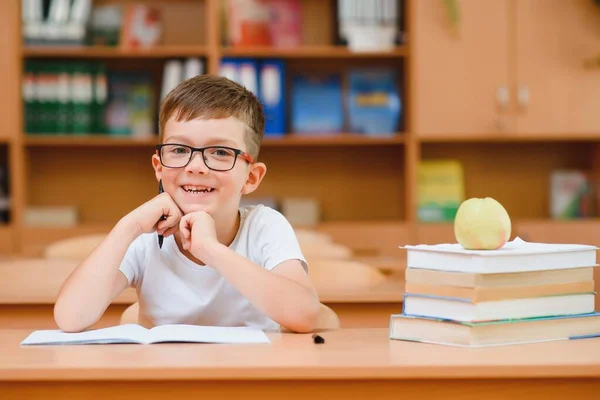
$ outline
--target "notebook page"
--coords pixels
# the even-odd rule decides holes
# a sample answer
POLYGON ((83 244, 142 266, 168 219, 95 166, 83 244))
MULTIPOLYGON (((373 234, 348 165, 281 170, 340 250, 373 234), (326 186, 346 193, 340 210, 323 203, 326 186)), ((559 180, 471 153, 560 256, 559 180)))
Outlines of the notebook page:
POLYGON ((113 343, 145 343, 148 335, 148 330, 136 324, 123 325, 75 333, 64 332, 60 330, 39 330, 32 333, 25 339, 21 343, 21 345, 43 345, 72 344, 90 344, 113 343))
POLYGON ((266 335, 262 330, 245 327, 224 327, 204 326, 186 325, 182 324, 180 325, 163 325, 150 329, 149 342, 153 343, 162 342, 184 342, 207 343, 271 343, 266 335))

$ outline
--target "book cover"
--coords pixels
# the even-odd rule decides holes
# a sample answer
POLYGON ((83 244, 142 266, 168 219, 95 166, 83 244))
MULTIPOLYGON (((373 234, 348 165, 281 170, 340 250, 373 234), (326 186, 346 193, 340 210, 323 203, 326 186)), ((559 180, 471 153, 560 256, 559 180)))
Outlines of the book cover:
POLYGON ((590 245, 572 244, 558 244, 527 242, 518 237, 508 242, 502 248, 495 250, 466 250, 459 243, 427 245, 407 245, 399 247, 407 250, 407 267, 447 271, 488 274, 493 273, 506 273, 563 269, 595 266, 598 247, 590 245))
POLYGON ((435 160, 424 160, 420 161, 418 166, 417 189, 417 196, 418 218, 420 222, 453 222, 459 207, 465 199, 465 191, 464 174, 462 164, 457 160, 445 160, 437 159, 435 160))
POLYGON ((178 324, 162 325, 148 329, 136 324, 125 324, 116 326, 73 333, 59 330, 38 330, 31 333, 22 341, 20 345, 72 345, 95 344, 125 344, 186 343, 271 343, 265 333, 261 330, 249 327, 231 327, 201 326, 178 324))
POLYGON ((291 128, 294 133, 306 133, 317 134, 338 133, 343 130, 344 122, 341 77, 337 74, 317 75, 294 75, 291 96, 291 128))
POLYGON ((531 344, 550 341, 576 340, 600 337, 600 312, 592 312, 586 314, 540 317, 532 318, 477 322, 459 321, 449 319, 401 314, 394 314, 390 315, 389 336, 391 340, 395 340, 469 348, 531 344))
POLYGON ((397 87, 397 73, 392 69, 370 68, 368 69, 354 69, 349 71, 348 78, 349 82, 348 97, 348 116, 350 128, 350 132, 371 135, 392 135, 398 131, 402 112, 402 104, 399 91, 397 87))

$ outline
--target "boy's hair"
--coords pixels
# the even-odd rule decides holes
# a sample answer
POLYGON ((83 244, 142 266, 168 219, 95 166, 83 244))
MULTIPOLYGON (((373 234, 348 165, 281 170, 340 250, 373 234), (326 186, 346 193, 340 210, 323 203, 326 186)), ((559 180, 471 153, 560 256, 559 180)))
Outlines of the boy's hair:
POLYGON ((167 120, 173 116, 178 121, 187 121, 198 118, 207 119, 217 119, 235 117, 247 126, 245 137, 247 151, 253 158, 257 159, 262 139, 264 135, 265 119, 262 105, 255 95, 241 85, 224 77, 213 75, 199 75, 182 82, 167 95, 160 106, 159 119, 159 143, 163 142, 164 128, 167 120))

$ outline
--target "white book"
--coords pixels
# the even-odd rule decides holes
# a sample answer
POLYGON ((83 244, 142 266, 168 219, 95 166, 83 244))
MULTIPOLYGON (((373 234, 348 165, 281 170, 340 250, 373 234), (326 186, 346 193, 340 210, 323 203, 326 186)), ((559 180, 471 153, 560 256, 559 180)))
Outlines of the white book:
POLYGON ((217 343, 221 344, 230 343, 270 343, 269 339, 262 330, 246 327, 221 327, 186 325, 182 324, 174 325, 163 325, 148 329, 136 324, 126 324, 117 326, 74 333, 65 332, 60 330, 39 330, 35 331, 22 341, 20 345, 69 345, 92 344, 142 344, 186 342, 191 343, 217 343))
POLYGON ((426 295, 406 294, 403 303, 403 312, 408 315, 438 318, 456 321, 470 322, 547 317, 554 316, 585 314, 595 312, 595 293, 580 293, 575 294, 490 301, 473 302, 469 300, 426 295))
POLYGON ((495 250, 466 250, 459 244, 413 245, 399 246, 407 250, 407 268, 414 268, 482 274, 556 270, 596 266, 596 254, 598 247, 590 245, 572 244, 558 244, 526 242, 519 238, 515 238, 514 240, 506 243, 502 248, 495 250))
POLYGON ((563 340, 575 340, 596 337, 600 337, 600 313, 593 312, 589 314, 561 316, 554 316, 542 318, 523 319, 473 323, 412 316, 403 314, 395 314, 391 316, 389 335, 390 339, 473 348, 493 346, 500 346, 563 340))

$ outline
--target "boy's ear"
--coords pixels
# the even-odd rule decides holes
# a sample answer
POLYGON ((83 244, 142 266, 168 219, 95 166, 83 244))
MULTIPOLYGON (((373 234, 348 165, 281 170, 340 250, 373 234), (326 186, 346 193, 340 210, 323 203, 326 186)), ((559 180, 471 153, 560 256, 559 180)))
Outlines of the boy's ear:
POLYGON ((162 165, 160 161, 159 156, 155 153, 152 157, 152 165, 155 171, 155 175, 158 181, 159 179, 159 182, 162 178, 162 165))
POLYGON ((256 162, 250 166, 250 170, 246 181, 242 189, 242 194, 246 195, 247 194, 251 193, 256 190, 264 177, 267 171, 267 167, 264 163, 256 162))

